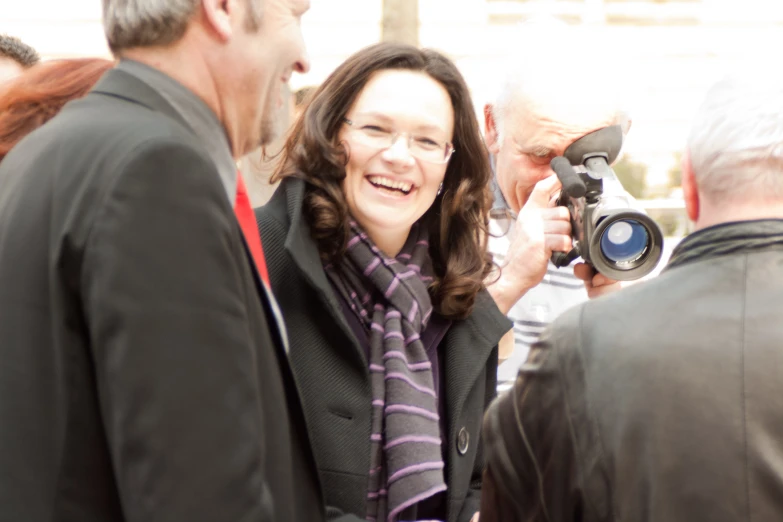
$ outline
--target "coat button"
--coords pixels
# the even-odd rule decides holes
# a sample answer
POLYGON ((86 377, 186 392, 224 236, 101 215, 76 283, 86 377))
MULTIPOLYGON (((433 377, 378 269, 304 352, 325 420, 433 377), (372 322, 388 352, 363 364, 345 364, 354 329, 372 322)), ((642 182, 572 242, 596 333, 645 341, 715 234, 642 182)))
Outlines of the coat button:
POLYGON ((457 450, 460 455, 464 455, 467 453, 469 446, 469 434, 466 428, 462 427, 458 432, 457 441, 457 450))

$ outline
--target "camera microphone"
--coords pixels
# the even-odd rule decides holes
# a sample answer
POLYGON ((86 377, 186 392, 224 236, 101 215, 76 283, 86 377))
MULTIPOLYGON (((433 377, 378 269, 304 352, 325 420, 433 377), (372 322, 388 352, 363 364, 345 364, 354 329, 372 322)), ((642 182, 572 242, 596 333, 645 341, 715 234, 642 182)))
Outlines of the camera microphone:
POLYGON ((551 159, 550 166, 555 173, 562 184, 563 190, 568 196, 575 198, 580 198, 584 196, 586 192, 586 187, 567 158, 560 156, 551 159))

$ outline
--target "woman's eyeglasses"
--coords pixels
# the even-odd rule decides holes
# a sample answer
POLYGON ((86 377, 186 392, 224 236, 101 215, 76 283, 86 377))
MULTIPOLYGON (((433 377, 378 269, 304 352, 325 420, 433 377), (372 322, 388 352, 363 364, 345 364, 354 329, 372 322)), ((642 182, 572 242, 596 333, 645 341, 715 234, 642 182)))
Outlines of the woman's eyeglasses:
POLYGON ((420 160, 431 163, 443 164, 448 162, 455 149, 450 142, 444 142, 426 135, 416 135, 405 132, 396 132, 386 125, 372 122, 356 122, 347 118, 343 121, 351 127, 353 135, 358 142, 366 146, 376 148, 380 150, 392 147, 402 135, 406 137, 408 150, 412 156, 420 160))

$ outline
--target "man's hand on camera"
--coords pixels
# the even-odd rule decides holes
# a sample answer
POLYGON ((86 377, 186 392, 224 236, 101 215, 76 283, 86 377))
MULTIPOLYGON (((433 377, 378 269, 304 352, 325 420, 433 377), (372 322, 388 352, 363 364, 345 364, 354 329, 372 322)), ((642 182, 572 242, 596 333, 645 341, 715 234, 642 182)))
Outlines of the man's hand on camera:
POLYGON ((612 280, 597 271, 591 266, 585 263, 579 263, 574 266, 574 275, 578 278, 584 281, 585 286, 587 290, 588 296, 591 299, 614 292, 621 289, 621 285, 618 281, 612 280))
POLYGON ((517 218, 513 236, 501 267, 501 277, 488 288, 501 312, 506 314, 527 291, 540 283, 546 273, 551 254, 556 251, 567 252, 572 248, 570 219, 568 209, 562 206, 557 206, 556 201, 561 185, 557 177, 553 175, 536 184, 526 203, 521 210, 517 218))

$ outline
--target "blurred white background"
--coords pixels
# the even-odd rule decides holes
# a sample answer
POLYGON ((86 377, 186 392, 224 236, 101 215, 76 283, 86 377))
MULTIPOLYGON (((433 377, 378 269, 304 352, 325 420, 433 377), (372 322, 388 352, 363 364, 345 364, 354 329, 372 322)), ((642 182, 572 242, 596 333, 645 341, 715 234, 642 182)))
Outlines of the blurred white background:
MULTIPOLYGON (((597 61, 616 74, 623 84, 624 100, 633 117, 633 126, 624 148, 628 168, 645 178, 636 193, 654 213, 673 221, 666 233, 677 236, 686 229, 676 188, 677 153, 682 149, 691 117, 707 87, 728 69, 752 60, 762 60, 761 66, 774 67, 775 63, 763 63, 763 56, 783 47, 783 2, 774 0, 326 0, 313 0, 310 12, 303 18, 303 29, 313 65, 310 73, 292 78, 291 89, 318 84, 349 54, 382 38, 384 5, 413 8, 418 12, 418 44, 442 50, 456 61, 472 89, 477 112, 493 95, 519 30, 519 23, 535 15, 549 15, 582 27, 587 37, 605 40, 614 48, 612 56, 598 57, 597 61)), ((45 58, 108 55, 100 22, 100 0, 0 0, 0 32, 16 35, 39 50, 45 58)), ((558 45, 556 41, 540 42, 542 54, 558 45)))

